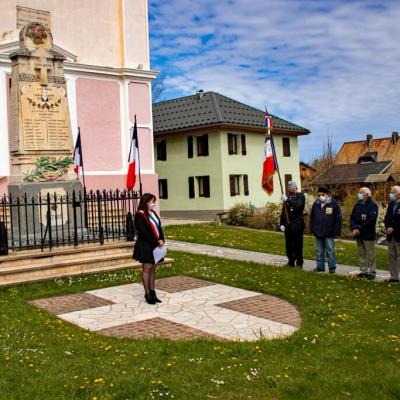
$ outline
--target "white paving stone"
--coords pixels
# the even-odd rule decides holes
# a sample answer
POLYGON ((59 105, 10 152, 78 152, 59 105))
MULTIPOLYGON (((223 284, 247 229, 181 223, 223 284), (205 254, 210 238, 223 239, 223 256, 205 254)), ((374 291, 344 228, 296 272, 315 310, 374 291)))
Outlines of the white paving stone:
POLYGON ((88 292, 89 293, 115 303, 116 304, 62 314, 58 317, 92 331, 158 317, 189 326, 229 340, 254 341, 262 337, 270 339, 285 337, 294 333, 298 329, 292 326, 242 313, 225 308, 216 306, 216 304, 253 297, 261 294, 255 292, 220 284, 213 285, 172 293, 157 289, 157 295, 163 302, 155 306, 147 304, 144 300, 142 284, 131 284, 95 290, 88 292))

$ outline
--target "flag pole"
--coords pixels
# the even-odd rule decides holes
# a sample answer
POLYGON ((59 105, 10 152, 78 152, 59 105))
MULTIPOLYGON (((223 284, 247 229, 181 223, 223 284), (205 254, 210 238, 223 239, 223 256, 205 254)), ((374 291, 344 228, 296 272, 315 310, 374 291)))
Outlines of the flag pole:
POLYGON ((82 171, 83 184, 84 188, 84 192, 86 193, 85 175, 84 168, 83 158, 82 141, 80 135, 80 128, 78 125, 78 135, 80 138, 80 150, 81 154, 80 155, 82 171))
POLYGON ((87 196, 85 180, 84 164, 83 159, 82 140, 81 136, 80 135, 80 128, 78 125, 78 135, 80 139, 80 161, 82 169, 83 187, 84 191, 83 195, 84 205, 84 212, 85 226, 87 229, 88 225, 88 220, 87 201, 87 196))
MULTIPOLYGON (((139 181, 139 192, 141 198, 142 194, 142 186, 141 173, 140 156, 140 149, 138 137, 139 135, 137 130, 137 138, 138 156, 138 163, 139 181)), ((136 131, 137 129, 137 124, 136 113, 135 115, 135 121, 136 131)))
MULTIPOLYGON (((278 174, 278 178, 282 195, 284 195, 284 190, 278 162, 276 154, 275 147, 272 130, 273 130, 273 124, 272 127, 270 134, 271 143, 272 147, 272 151, 276 168, 276 170, 278 174)), ((288 214, 287 207, 285 202, 283 202, 284 211, 287 222, 289 224, 290 222, 288 214)), ((267 109, 266 105, 265 107, 265 111, 266 115, 269 115, 267 109)))

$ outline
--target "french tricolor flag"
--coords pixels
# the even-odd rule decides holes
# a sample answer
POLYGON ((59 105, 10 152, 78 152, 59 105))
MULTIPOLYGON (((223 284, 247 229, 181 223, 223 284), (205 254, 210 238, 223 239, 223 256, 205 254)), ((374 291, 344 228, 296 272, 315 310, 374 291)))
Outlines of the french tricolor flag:
POLYGON ((267 194, 271 195, 274 191, 273 178, 274 174, 277 169, 276 160, 276 156, 274 152, 274 145, 272 135, 272 117, 266 110, 265 119, 265 129, 264 152, 264 158, 262 176, 262 187, 267 194))
POLYGON ((131 129, 132 133, 128 161, 127 188, 128 190, 132 190, 136 183, 136 178, 139 174, 139 153, 138 138, 136 118, 135 116, 135 122, 133 128, 131 129))
POLYGON ((80 128, 78 128, 78 135, 77 137, 73 155, 74 168, 74 172, 79 175, 79 167, 83 167, 83 161, 82 150, 80 132, 80 128))

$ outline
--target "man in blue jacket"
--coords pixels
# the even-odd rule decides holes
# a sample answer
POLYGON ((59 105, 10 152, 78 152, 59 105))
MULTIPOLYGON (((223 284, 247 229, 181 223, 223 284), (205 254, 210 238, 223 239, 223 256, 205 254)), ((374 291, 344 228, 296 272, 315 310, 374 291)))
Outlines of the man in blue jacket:
POLYGON ((390 194, 390 201, 384 220, 387 235, 388 245, 389 268, 391 277, 387 282, 399 282, 400 249, 400 186, 392 186, 390 194))
POLYGON ((378 208, 371 198, 371 190, 365 186, 359 189, 357 197, 357 202, 354 207, 350 219, 350 228, 354 237, 357 241, 357 244, 359 259, 360 272, 357 276, 361 278, 366 278, 371 280, 375 279, 376 273, 376 260, 375 243, 376 235, 375 231, 378 212, 378 208))
POLYGON ((317 266, 315 272, 325 272, 325 252, 327 256, 329 273, 335 273, 336 267, 335 238, 341 236, 342 220, 341 209, 337 202, 331 195, 328 189, 322 187, 318 189, 318 197, 312 207, 310 217, 310 227, 311 233, 316 237, 316 262, 317 266))

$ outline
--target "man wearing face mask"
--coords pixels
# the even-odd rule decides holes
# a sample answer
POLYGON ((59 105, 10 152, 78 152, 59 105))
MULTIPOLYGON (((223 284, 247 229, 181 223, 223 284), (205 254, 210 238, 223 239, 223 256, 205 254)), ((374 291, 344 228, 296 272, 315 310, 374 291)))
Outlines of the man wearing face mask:
POLYGON ((385 217, 384 221, 386 229, 388 244, 388 253, 389 261, 390 279, 386 282, 399 282, 400 249, 400 186, 393 186, 389 195, 390 201, 385 217))
POLYGON ((341 233, 342 223, 342 217, 340 207, 336 201, 330 194, 329 190, 325 188, 318 188, 318 197, 312 207, 310 217, 310 229, 316 240, 316 262, 317 266, 315 272, 325 272, 325 252, 327 256, 328 262, 329 273, 335 273, 336 268, 335 237, 339 237, 341 233))
POLYGON ((282 194, 281 199, 284 202, 280 218, 280 229, 285 235, 286 254, 288 258, 288 266, 302 268, 304 260, 303 259, 303 238, 304 228, 305 228, 303 215, 305 204, 305 197, 303 193, 297 191, 298 187, 296 182, 290 181, 288 185, 288 195, 282 194))
POLYGON ((376 262, 375 241, 376 237, 375 230, 378 213, 378 208, 371 198, 371 190, 365 186, 359 189, 357 197, 357 202, 354 207, 350 219, 350 226, 353 236, 357 240, 357 244, 359 259, 360 272, 357 276, 361 278, 366 278, 371 280, 375 279, 376 273, 376 262))

